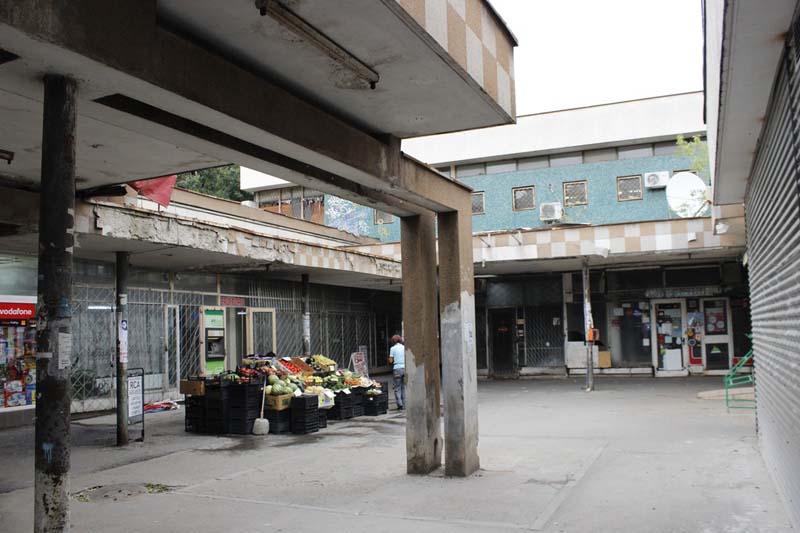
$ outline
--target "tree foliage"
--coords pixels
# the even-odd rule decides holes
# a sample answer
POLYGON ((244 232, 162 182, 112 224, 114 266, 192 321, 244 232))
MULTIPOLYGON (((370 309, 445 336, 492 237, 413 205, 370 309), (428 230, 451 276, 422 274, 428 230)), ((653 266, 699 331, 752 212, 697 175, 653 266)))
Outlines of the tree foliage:
POLYGON ((252 200, 254 195, 240 189, 240 167, 236 164, 212 168, 179 174, 177 181, 177 186, 186 189, 220 198, 237 201, 252 200))
POLYGON ((677 154, 689 158, 691 162, 691 171, 706 178, 708 171, 709 164, 708 155, 708 147, 706 142, 702 140, 697 134, 688 140, 682 135, 678 135, 676 143, 677 145, 677 154))

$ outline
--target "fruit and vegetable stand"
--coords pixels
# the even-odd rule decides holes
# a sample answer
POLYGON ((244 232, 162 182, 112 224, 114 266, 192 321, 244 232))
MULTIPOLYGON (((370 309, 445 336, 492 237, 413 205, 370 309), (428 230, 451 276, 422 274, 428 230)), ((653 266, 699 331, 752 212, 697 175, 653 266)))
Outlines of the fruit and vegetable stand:
POLYGON ((343 420, 361 416, 377 416, 388 412, 388 394, 384 384, 344 369, 338 369, 334 361, 322 355, 307 357, 266 357, 253 355, 245 358, 236 370, 212 376, 195 376, 181 382, 181 391, 185 396, 185 428, 188 432, 212 434, 250 434, 255 421, 260 415, 262 396, 265 405, 264 416, 269 422, 270 433, 285 433, 306 434, 327 427, 328 420, 343 420))

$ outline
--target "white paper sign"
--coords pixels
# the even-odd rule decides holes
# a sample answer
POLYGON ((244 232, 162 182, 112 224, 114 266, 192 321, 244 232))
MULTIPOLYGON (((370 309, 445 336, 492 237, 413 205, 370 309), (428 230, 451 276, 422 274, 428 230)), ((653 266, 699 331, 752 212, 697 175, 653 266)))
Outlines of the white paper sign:
POLYGON ((118 332, 119 354, 119 363, 128 363, 128 321, 120 319, 118 321, 118 332))
POLYGON ((72 338, 70 333, 59 332, 58 337, 57 354, 58 352, 58 369, 63 370, 71 365, 72 343, 72 338))
POLYGON ((143 383, 142 385, 143 377, 141 376, 130 376, 127 378, 128 390, 128 419, 129 423, 135 423, 139 421, 139 417, 143 417, 143 383))
POLYGON ((366 353, 360 352, 355 352, 351 354, 351 362, 355 373, 365 377, 369 377, 368 368, 368 364, 367 360, 366 353))

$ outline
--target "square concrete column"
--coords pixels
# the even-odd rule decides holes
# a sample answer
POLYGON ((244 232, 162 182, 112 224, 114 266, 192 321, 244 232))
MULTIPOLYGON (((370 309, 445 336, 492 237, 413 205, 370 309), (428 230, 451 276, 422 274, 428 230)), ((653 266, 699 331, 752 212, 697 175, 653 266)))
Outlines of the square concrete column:
POLYGON ((474 285, 470 197, 466 193, 464 205, 460 210, 438 214, 439 252, 439 277, 441 324, 441 343, 444 403, 445 463, 445 473, 449 476, 467 476, 479 469, 478 442, 477 386, 474 285))
POLYGON ((401 241, 403 286, 402 295, 405 348, 407 473, 412 474, 426 474, 440 468, 442 446, 440 404, 440 365, 438 333, 438 315, 436 273, 435 219, 432 214, 401 218, 401 241))

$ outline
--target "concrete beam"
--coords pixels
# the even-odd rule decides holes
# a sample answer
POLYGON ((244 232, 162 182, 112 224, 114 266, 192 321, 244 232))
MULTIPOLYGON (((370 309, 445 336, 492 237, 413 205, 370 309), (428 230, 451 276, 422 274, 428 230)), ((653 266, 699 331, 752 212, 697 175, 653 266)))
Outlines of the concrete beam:
MULTIPOLYGON (((155 0, 130 3, 105 2, 100 0, 80 2, 38 2, 34 4, 18 0, 0 5, 0 23, 8 33, 1 43, 11 51, 24 52, 26 59, 48 65, 58 62, 69 63, 76 76, 96 84, 95 92, 106 91, 106 98, 122 99, 152 107, 187 126, 214 126, 213 131, 271 152, 249 155, 268 160, 277 154, 284 158, 269 171, 296 183, 299 174, 307 175, 311 187, 330 186, 335 177, 396 199, 379 208, 402 215, 414 214, 399 201, 436 211, 453 210, 452 198, 460 197, 469 189, 446 178, 421 164, 404 159, 404 164, 415 167, 414 172, 402 172, 395 160, 399 155, 399 143, 387 143, 259 76, 237 65, 205 46, 190 41, 158 24, 155 0), (301 162, 303 168, 293 168, 290 161, 301 162), (275 167, 288 169, 288 173, 275 172, 275 167)), ((338 191, 328 191, 348 198, 354 191, 344 183, 332 183, 338 191)), ((362 203, 373 204, 377 197, 364 194, 362 203)), ((236 162, 237 149, 228 160, 236 162)))
POLYGON ((439 250, 439 277, 441 328, 441 343, 444 401, 445 455, 445 474, 451 476, 467 476, 479 469, 478 444, 477 379, 475 334, 475 308, 470 204, 467 200, 459 210, 438 214, 439 250))
POLYGON ((442 439, 441 430, 440 383, 436 270, 436 251, 435 220, 432 213, 425 216, 408 217, 401 220, 402 249, 405 260, 403 264, 403 325, 405 342, 406 394, 406 428, 407 472, 411 474, 428 474, 441 466, 442 439))

